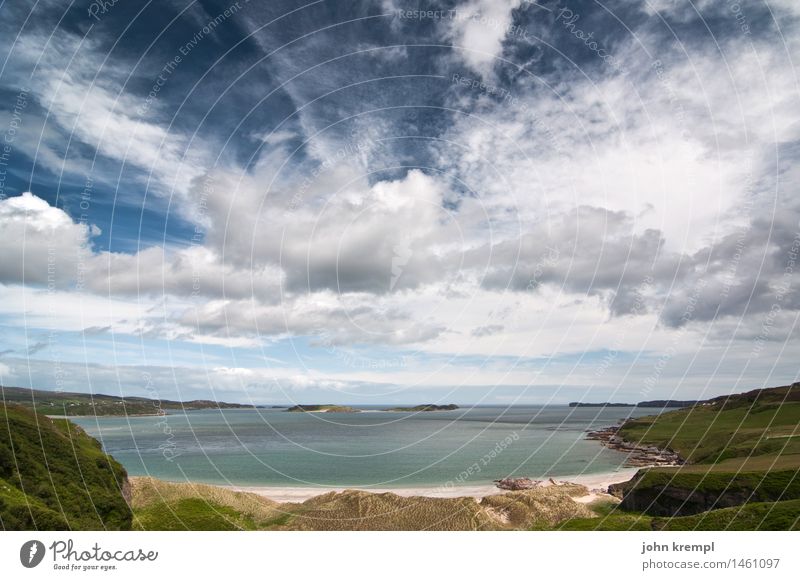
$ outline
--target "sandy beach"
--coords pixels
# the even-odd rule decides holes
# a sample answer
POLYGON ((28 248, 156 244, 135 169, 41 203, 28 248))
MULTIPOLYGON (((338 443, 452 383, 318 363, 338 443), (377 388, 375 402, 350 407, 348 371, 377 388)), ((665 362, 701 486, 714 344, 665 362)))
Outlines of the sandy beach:
MULTIPOLYGON (((254 493, 277 502, 301 502, 317 496, 332 492, 338 492, 353 489, 374 493, 384 493, 389 492, 406 497, 418 496, 446 498, 463 497, 472 497, 478 499, 491 495, 496 495, 506 492, 492 484, 483 484, 470 486, 408 487, 387 488, 369 487, 268 487, 229 486, 232 490, 254 493)), ((606 493, 609 484, 624 482, 631 479, 638 470, 637 468, 624 468, 612 473, 581 475, 553 478, 557 483, 564 482, 576 483, 587 487, 591 493, 575 501, 589 502, 606 493)), ((546 479, 542 483, 543 488, 552 484, 546 479)))

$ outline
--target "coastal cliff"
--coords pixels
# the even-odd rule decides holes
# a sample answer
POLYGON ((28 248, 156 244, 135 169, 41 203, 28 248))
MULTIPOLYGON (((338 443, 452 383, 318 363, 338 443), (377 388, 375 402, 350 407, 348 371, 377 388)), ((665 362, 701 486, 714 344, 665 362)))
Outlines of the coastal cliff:
POLYGON ((609 493, 622 499, 620 507, 626 510, 642 512, 652 516, 670 517, 692 515, 716 509, 739 506, 752 502, 773 502, 800 497, 800 481, 795 470, 740 473, 705 473, 701 472, 687 473, 651 470, 640 470, 630 481, 609 486, 609 493))
POLYGON ((750 391, 703 401, 691 408, 628 420, 620 425, 589 433, 588 437, 599 441, 610 448, 629 453, 629 465, 643 467, 630 481, 609 486, 609 492, 621 499, 620 508, 653 516, 679 516, 700 514, 724 508, 760 502, 783 503, 800 498, 800 440, 797 436, 797 426, 800 422, 800 382, 788 386, 750 391))

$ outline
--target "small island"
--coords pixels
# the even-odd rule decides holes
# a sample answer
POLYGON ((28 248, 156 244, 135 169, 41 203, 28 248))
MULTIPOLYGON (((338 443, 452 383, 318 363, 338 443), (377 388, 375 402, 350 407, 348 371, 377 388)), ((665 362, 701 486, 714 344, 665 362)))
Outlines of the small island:
POLYGON ((427 404, 424 404, 411 407, 398 407, 387 409, 390 412, 419 412, 442 411, 449 411, 458 409, 459 407, 454 404, 443 405, 427 404))
POLYGON ((569 407, 573 408, 580 407, 628 407, 651 408, 683 408, 695 406, 699 401, 660 400, 659 400, 654 400, 650 401, 644 401, 636 403, 620 403, 602 402, 598 403, 582 402, 573 402, 569 403, 569 407))
POLYGON ((287 412, 314 412, 321 413, 319 412, 332 413, 356 413, 360 412, 359 410, 348 406, 334 405, 327 404, 329 405, 296 405, 288 408, 287 412))

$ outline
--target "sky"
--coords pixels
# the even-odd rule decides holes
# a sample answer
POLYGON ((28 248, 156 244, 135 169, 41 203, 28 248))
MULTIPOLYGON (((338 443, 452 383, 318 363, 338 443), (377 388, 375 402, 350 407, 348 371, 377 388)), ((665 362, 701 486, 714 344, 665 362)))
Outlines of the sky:
POLYGON ((703 398, 799 381, 800 241, 800 4, 794 0, 481 0, 422 2, 396 0, 77 2, 0 3, 0 383, 52 390, 259 403, 404 403, 521 404, 703 398))

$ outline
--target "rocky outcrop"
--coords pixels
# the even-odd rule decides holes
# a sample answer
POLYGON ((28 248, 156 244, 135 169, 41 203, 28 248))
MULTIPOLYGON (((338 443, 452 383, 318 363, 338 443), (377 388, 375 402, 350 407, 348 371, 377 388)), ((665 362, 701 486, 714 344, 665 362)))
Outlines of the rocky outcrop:
POLYGON ((543 482, 540 480, 534 480, 527 477, 518 477, 514 478, 505 478, 493 481, 499 489, 514 491, 533 489, 540 486, 543 482))
POLYGON ((615 425, 588 432, 586 439, 599 441, 604 447, 629 454, 624 466, 630 467, 676 466, 686 463, 676 452, 668 449, 661 449, 656 446, 648 445, 641 445, 624 440, 618 433, 622 425, 615 425))
POLYGON ((661 470, 653 471, 645 469, 639 471, 631 480, 609 486, 609 493, 621 499, 621 509, 641 512, 654 516, 672 517, 697 514, 710 510, 738 506, 753 502, 767 502, 800 498, 800 481, 796 481, 796 471, 753 472, 749 473, 701 472, 684 473, 680 470, 661 470))

